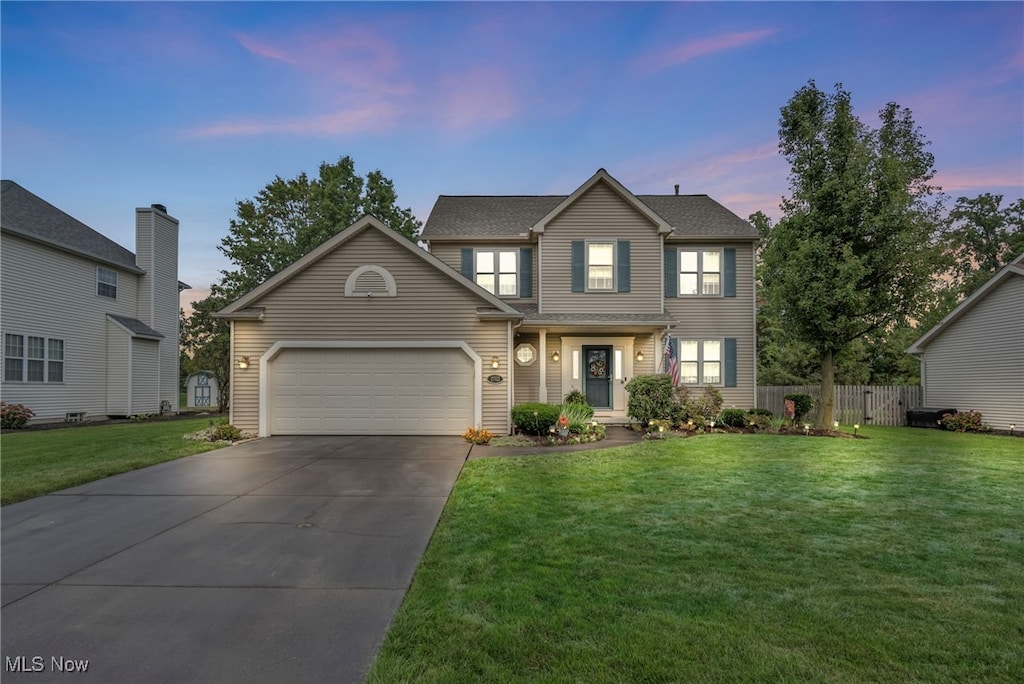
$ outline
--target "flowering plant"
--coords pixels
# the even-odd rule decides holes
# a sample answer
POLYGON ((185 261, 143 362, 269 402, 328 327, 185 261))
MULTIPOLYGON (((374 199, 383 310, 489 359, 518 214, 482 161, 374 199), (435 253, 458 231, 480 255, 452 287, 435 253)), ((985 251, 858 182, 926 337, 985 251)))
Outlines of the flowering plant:
POLYGON ((30 409, 20 404, 13 404, 0 401, 0 428, 5 429, 21 429, 26 425, 30 418, 35 416, 34 412, 30 409))
POLYGON ((494 434, 488 430, 474 427, 469 427, 462 433, 462 437, 466 440, 474 444, 484 445, 489 443, 494 438, 494 434))

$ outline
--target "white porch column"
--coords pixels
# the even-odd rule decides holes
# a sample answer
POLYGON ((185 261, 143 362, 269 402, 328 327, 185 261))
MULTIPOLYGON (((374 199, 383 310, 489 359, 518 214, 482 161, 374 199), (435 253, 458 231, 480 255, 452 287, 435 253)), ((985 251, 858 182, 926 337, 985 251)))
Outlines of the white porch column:
POLYGON ((539 334, 539 339, 538 350, 540 363, 539 368, 540 375, 539 382, 538 401, 542 403, 547 403, 546 369, 547 363, 546 329, 540 329, 539 334))

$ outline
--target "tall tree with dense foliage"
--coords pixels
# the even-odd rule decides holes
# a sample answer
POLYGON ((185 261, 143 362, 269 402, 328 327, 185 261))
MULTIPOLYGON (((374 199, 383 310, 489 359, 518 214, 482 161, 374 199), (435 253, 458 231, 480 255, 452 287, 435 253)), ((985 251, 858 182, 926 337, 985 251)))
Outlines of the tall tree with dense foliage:
POLYGON ((974 198, 960 197, 949 215, 950 223, 946 238, 953 261, 951 271, 956 292, 961 298, 968 295, 1016 257, 1024 253, 1024 198, 1003 207, 1003 195, 984 193, 974 198))
POLYGON ((850 94, 837 84, 833 93, 822 92, 811 80, 782 108, 779 125, 780 151, 790 165, 790 194, 782 202, 783 218, 768 233, 761 252, 762 297, 779 324, 812 349, 820 362, 821 398, 817 420, 819 426, 831 426, 836 360, 857 339, 905 324, 920 311, 928 296, 937 253, 938 189, 932 185, 934 159, 909 110, 891 102, 879 111, 879 128, 871 128, 855 117, 850 94))
POLYGON ((232 268, 222 271, 222 279, 213 285, 210 297, 193 304, 193 314, 182 319, 182 347, 202 368, 214 371, 220 384, 222 408, 227 405, 231 361, 228 323, 212 316, 220 309, 263 282, 365 215, 371 214, 408 239, 415 241, 422 226, 409 209, 399 207, 393 183, 378 170, 370 171, 365 178, 356 173, 354 161, 346 155, 333 164, 321 163, 317 177, 312 178, 303 172, 291 179, 276 177, 252 198, 236 202, 236 217, 230 221, 229 230, 218 248, 231 262, 232 268))

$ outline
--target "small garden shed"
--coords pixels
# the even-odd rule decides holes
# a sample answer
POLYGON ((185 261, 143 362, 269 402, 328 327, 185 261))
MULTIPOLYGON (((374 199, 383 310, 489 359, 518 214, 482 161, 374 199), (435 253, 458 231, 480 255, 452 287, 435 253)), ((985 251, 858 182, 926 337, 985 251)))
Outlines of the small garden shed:
POLYGON ((217 407, 218 388, 218 381, 212 371, 199 371, 189 375, 186 382, 186 398, 185 407, 191 409, 208 409, 217 407))

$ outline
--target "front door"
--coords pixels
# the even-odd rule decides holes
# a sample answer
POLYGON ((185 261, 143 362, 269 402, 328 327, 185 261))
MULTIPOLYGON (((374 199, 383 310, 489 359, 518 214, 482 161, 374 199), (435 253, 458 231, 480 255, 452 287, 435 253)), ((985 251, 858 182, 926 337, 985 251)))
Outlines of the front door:
POLYGON ((612 379, 613 375, 612 362, 612 346, 583 346, 583 354, 585 361, 584 390, 587 401, 593 408, 612 408, 612 379))

